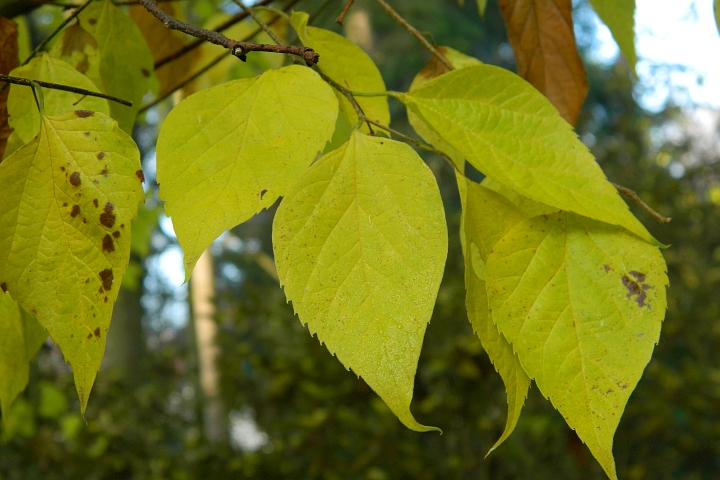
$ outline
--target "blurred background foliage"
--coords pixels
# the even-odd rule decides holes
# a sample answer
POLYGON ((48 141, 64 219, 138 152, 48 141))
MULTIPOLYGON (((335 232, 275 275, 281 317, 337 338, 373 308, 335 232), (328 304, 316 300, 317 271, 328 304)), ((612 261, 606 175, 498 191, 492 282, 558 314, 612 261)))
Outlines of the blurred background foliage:
MULTIPOLYGON (((211 440, 205 433, 204 398, 198 377, 198 359, 186 287, 178 281, 181 254, 168 219, 161 214, 156 185, 148 190, 147 207, 135 227, 133 266, 116 308, 103 367, 97 379, 85 418, 80 416, 71 374, 56 346, 46 343, 32 367, 30 385, 3 420, 0 466, 1 480, 267 478, 348 479, 599 479, 606 478, 585 447, 534 387, 515 432, 498 450, 483 458, 503 430, 506 412, 504 388, 468 323, 464 307, 463 264, 457 234, 460 213, 453 172, 441 159, 421 153, 436 174, 445 202, 451 239, 447 267, 419 363, 413 410, 420 422, 441 427, 445 434, 416 433, 404 428, 366 384, 348 371, 301 325, 270 272, 272 209, 225 234, 213 246, 217 307, 222 437, 211 440)), ((720 295, 712 293, 720 281, 720 187, 718 180, 717 111, 670 103, 658 112, 644 111, 635 100, 642 85, 635 85, 622 58, 615 63, 586 62, 591 88, 577 127, 578 134, 596 156, 610 180, 632 189, 663 215, 674 217, 670 226, 659 225, 635 205, 630 205, 657 238, 673 247, 663 251, 668 264, 670 284, 667 315, 658 347, 627 407, 614 442, 620 479, 720 479, 720 295)), ((492 64, 514 69, 514 58, 496 2, 490 2, 484 19, 478 17, 475 2, 394 0, 393 4, 417 29, 431 32, 436 44, 447 45, 492 64)), ((364 47, 377 63, 389 89, 405 90, 430 55, 370 1, 357 1, 345 33, 364 47)), ((154 176, 153 150, 158 128, 169 107, 162 104, 145 112, 135 130, 150 185, 154 176)), ((62 9, 47 4, 21 20, 30 28, 28 42, 36 44, 62 19, 62 9)), ((231 1, 187 0, 179 2, 188 20, 201 25, 219 11, 237 12, 231 1)), ((334 21, 345 2, 302 0, 295 8, 314 13, 312 25, 342 31, 334 21)), ((576 34, 583 54, 592 51, 597 26, 586 2, 576 3, 576 34)), ((248 67, 222 66, 212 72, 215 80, 256 74, 268 64, 258 61, 248 67)), ((394 127, 411 134, 403 108, 391 99, 394 127)))

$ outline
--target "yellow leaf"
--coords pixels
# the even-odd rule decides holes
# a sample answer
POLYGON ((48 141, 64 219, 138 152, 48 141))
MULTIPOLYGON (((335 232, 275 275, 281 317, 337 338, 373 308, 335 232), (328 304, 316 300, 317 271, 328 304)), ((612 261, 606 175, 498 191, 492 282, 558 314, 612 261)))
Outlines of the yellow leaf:
POLYGON ((289 190, 277 211, 273 227, 273 242, 278 273, 286 293, 300 318, 341 362, 364 379, 408 428, 419 431, 432 430, 416 421, 410 411, 416 369, 426 326, 430 318, 443 272, 447 251, 447 234, 442 201, 433 175, 413 149, 406 144, 383 138, 367 136, 355 130, 347 143, 318 160, 289 190))
POLYGON ((59 346, 73 370, 81 407, 83 411, 104 351, 105 339, 118 289, 129 259, 131 219, 136 215, 137 205, 143 198, 139 153, 133 140, 121 131, 115 121, 99 113, 79 111, 56 117, 43 117, 39 135, 0 164, 0 178, 4 179, 5 190, 0 198, 0 281, 22 307, 31 312, 59 346))
POLYGON ((182 101, 170 114, 163 124, 157 143, 157 175, 167 214, 172 217, 176 234, 185 254, 184 260, 187 279, 201 254, 222 232, 247 220, 276 201, 310 164, 332 135, 338 112, 337 102, 330 88, 310 68, 290 66, 279 70, 271 70, 256 78, 237 80, 201 91, 182 101))

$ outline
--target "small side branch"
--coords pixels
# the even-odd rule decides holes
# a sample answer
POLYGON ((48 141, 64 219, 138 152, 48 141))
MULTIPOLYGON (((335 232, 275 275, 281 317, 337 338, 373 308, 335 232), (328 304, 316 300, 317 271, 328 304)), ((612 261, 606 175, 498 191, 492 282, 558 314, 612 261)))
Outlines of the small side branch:
POLYGON ((670 223, 672 218, 663 216, 654 210, 642 200, 639 197, 634 191, 627 188, 614 183, 612 183, 619 192, 635 201, 654 218, 659 222, 665 224, 670 223))
POLYGON ((93 0, 87 0, 80 5, 62 22, 58 25, 56 29, 45 38, 30 54, 22 63, 23 66, 29 63, 39 52, 43 50, 46 45, 61 31, 81 13, 93 0))
POLYGON ((337 17, 336 22, 342 26, 346 15, 353 4, 355 0, 348 0, 343 10, 339 16, 337 17))
POLYGON ((45 88, 65 91, 87 96, 93 96, 116 102, 128 106, 132 107, 132 102, 112 96, 75 87, 36 80, 32 80, 24 78, 4 75, 0 75, 0 81, 9 84, 14 84, 32 87, 34 83, 45 88))
POLYGON ((401 16, 384 0, 376 0, 384 10, 410 33, 418 39, 422 45, 436 57, 447 69, 451 71, 455 69, 454 67, 444 55, 432 45, 428 41, 420 32, 411 25, 401 16))
POLYGON ((311 64, 315 64, 319 57, 312 49, 306 47, 257 44, 232 40, 221 33, 208 30, 181 22, 168 14, 159 8, 154 0, 141 0, 143 5, 146 9, 163 23, 166 28, 176 30, 226 48, 235 56, 245 62, 247 52, 256 51, 288 54, 300 57, 306 62, 311 64))

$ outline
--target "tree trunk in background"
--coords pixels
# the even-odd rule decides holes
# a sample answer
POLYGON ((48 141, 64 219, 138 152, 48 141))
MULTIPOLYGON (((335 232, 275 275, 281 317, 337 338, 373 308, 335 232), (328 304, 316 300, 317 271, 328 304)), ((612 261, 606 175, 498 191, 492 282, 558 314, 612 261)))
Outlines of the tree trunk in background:
POLYGON ((108 332, 105 353, 100 368, 117 370, 124 379, 131 379, 139 370, 145 350, 145 338, 142 326, 142 320, 143 310, 141 305, 142 287, 134 291, 121 287, 114 307, 111 322, 108 332))
POLYGON ((374 39, 369 12, 365 9, 359 8, 355 5, 349 12, 344 21, 344 35, 350 40, 361 48, 371 56, 374 52, 374 39))
POLYGON ((226 433, 223 411, 219 396, 219 380, 216 362, 219 351, 215 341, 217 330, 217 325, 214 318, 216 311, 215 305, 214 274, 212 255, 206 250, 197 262, 190 280, 192 308, 197 346, 200 384, 204 394, 205 402, 203 410, 204 433, 211 442, 218 442, 225 439, 226 433))

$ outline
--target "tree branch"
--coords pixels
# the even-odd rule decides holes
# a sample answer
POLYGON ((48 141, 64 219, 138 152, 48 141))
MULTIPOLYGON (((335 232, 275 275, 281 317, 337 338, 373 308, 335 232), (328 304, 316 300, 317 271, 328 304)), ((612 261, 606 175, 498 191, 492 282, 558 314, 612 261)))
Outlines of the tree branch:
POLYGON ((32 87, 34 82, 42 87, 54 90, 60 90, 67 92, 77 93, 79 95, 85 95, 89 97, 95 97, 102 98, 125 105, 132 108, 132 102, 98 92, 94 92, 80 88, 72 87, 68 85, 61 85, 57 83, 44 82, 39 80, 30 80, 29 78, 13 77, 6 75, 0 75, 0 82, 7 83, 11 83, 15 85, 22 85, 26 87, 32 87))
POLYGON ((37 80, 32 80, 24 78, 4 75, 0 75, 0 82, 3 82, 7 84, 16 84, 31 87, 33 83, 35 83, 40 86, 46 88, 76 93, 81 95, 98 97, 132 107, 132 103, 128 101, 112 96, 79 88, 37 80))
POLYGON ((672 218, 663 216, 654 210, 642 200, 639 197, 634 191, 627 188, 611 182, 614 187, 621 193, 625 195, 633 200, 637 203, 654 218, 661 223, 666 224, 671 222, 672 218))
MULTIPOLYGON (((186 45, 172 53, 155 62, 154 68, 156 70, 166 64, 188 53, 201 45, 205 41, 202 39, 196 39, 196 40, 186 45)), ((240 12, 223 23, 213 30, 217 32, 221 32, 243 20, 249 16, 244 12, 240 12)), ((258 6, 264 6, 270 4, 274 0, 263 0, 257 3, 258 6)), ((292 6, 300 0, 293 0, 289 6, 292 6)))
POLYGON ((443 54, 430 44, 420 32, 411 25, 401 16, 384 0, 376 0, 386 12, 409 32, 418 39, 425 48, 429 51, 447 68, 451 71, 455 69, 454 67, 443 54))
POLYGON ((348 0, 343 10, 339 16, 337 17, 336 22, 342 26, 344 21, 344 19, 354 2, 354 0, 348 0))
POLYGON ((320 57, 311 48, 296 46, 286 46, 262 44, 257 44, 233 40, 218 32, 208 30, 181 22, 168 14, 159 8, 154 0, 141 0, 146 9, 163 23, 167 29, 168 28, 182 32, 226 48, 235 56, 241 60, 246 62, 246 54, 252 51, 256 51, 289 54, 300 57, 309 64, 316 64, 320 57))
POLYGON ((86 0, 83 4, 79 5, 65 20, 58 25, 56 29, 45 38, 30 54, 22 63, 23 66, 30 62, 54 37, 80 14, 93 0, 86 0))

